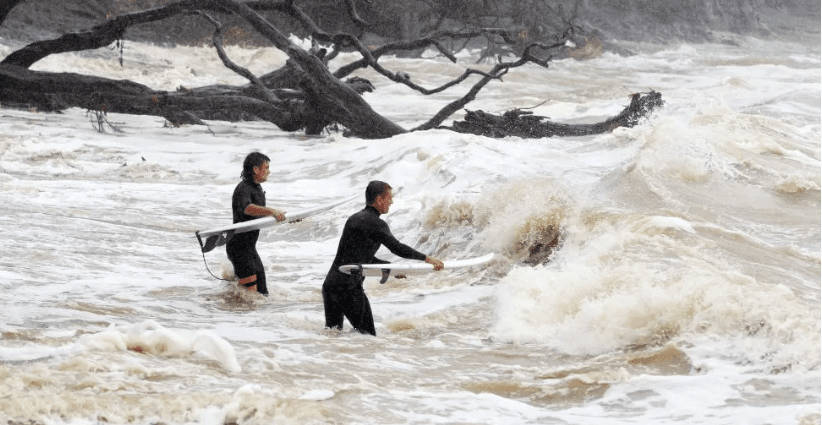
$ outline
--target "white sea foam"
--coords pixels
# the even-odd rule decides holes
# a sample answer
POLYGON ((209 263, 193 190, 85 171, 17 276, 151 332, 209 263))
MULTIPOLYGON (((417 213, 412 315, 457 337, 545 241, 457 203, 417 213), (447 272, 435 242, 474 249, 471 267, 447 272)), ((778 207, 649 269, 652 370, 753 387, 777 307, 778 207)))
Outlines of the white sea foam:
MULTIPOLYGON (((2 109, 0 125, 0 283, 6 295, 0 301, 0 420, 66 423, 421 423, 444 422, 499 423, 814 423, 819 421, 820 309, 820 54, 791 45, 740 38, 741 47, 718 45, 658 47, 631 58, 607 54, 591 61, 557 60, 548 70, 530 66, 511 71, 502 82, 492 82, 468 108, 497 112, 541 104, 534 112, 558 121, 595 122, 620 111, 634 92, 660 90, 666 107, 641 125, 596 136, 531 140, 512 137, 499 140, 438 130, 406 134, 379 141, 349 139, 336 132, 313 138, 283 133, 267 123, 209 122, 209 127, 164 128, 162 119, 114 114, 108 117, 122 132, 96 133, 83 110, 71 109, 61 115, 2 109), (395 186, 395 203, 386 218, 398 239, 446 260, 497 252, 489 267, 393 279, 385 285, 366 280, 379 337, 325 330, 320 286, 334 254, 344 218, 363 207, 361 199, 299 223, 264 230, 258 245, 273 296, 264 298, 208 276, 193 231, 230 222, 230 198, 246 153, 257 149, 272 157, 272 175, 264 186, 269 204, 294 211, 361 192, 369 180, 382 179, 395 186), (552 230, 562 233, 546 264, 524 265, 530 249, 552 230)), ((210 47, 159 47, 127 42, 123 68, 107 48, 90 55, 67 53, 38 62, 34 69, 79 72, 133 80, 164 91, 210 84, 243 84, 244 80, 224 68, 210 47)), ((365 96, 375 109, 410 129, 462 93, 458 88, 425 98, 363 70, 379 89, 365 96)), ((430 88, 460 74, 477 52, 461 52, 461 63, 383 57, 385 66, 404 70, 430 88)), ((231 58, 260 75, 285 61, 280 51, 231 48, 231 58)), ((218 277, 227 259, 220 248, 204 258, 218 277)))

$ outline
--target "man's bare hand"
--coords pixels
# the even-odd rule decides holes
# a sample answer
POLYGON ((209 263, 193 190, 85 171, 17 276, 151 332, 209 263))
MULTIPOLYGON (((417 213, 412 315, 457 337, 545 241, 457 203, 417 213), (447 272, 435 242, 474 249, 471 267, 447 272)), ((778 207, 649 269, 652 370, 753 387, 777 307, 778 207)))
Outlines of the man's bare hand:
POLYGON ((269 208, 271 215, 275 217, 277 221, 284 221, 285 219, 285 211, 281 211, 273 208, 269 208))
POLYGON ((443 269, 445 267, 444 266, 443 262, 435 258, 431 257, 426 257, 425 262, 433 265, 434 266, 434 270, 438 271, 443 269))

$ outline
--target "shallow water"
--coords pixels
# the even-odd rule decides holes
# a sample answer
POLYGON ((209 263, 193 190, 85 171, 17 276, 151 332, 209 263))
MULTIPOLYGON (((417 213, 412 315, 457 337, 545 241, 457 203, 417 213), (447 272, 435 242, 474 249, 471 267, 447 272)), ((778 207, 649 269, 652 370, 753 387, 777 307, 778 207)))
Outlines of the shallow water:
MULTIPOLYGON (((533 112, 562 122, 595 122, 620 112, 633 92, 660 91, 667 105, 643 125, 598 136, 536 140, 513 138, 497 140, 439 130, 404 135, 381 141, 351 140, 334 133, 312 138, 280 132, 267 123, 210 123, 209 127, 169 128, 158 118, 109 115, 121 132, 97 133, 81 109, 53 115, 0 108, 0 253, 0 419, 49 423, 592 423, 811 424, 820 420, 820 56, 819 47, 740 38, 739 45, 630 46, 639 56, 555 61, 548 70, 528 65, 491 84, 469 108, 495 112, 538 105, 533 112), (395 188, 395 204, 385 218, 401 241, 446 260, 496 252, 498 257, 486 267, 366 283, 379 337, 325 330, 320 290, 345 218, 362 206, 355 201, 301 222, 263 230, 258 247, 267 269, 271 298, 260 297, 209 276, 193 231, 230 223, 230 198, 246 153, 259 149, 272 158, 271 180, 264 185, 270 205, 293 211, 363 192, 368 180, 388 180, 395 188), (551 228, 562 230, 562 244, 544 265, 525 265, 529 247, 551 228)), ((243 81, 222 67, 211 48, 160 48, 131 42, 121 69, 114 51, 53 57, 36 64, 35 69, 83 72, 135 80, 159 89, 243 81)), ((427 99, 366 72, 379 89, 365 96, 375 109, 411 129, 463 92, 454 89, 427 99)), ((474 65, 469 53, 460 63, 389 58, 384 64, 432 87, 474 65)), ((260 74, 285 61, 280 52, 231 49, 232 58, 260 74)), ((204 256, 210 270, 222 278, 232 274, 222 249, 204 256)))

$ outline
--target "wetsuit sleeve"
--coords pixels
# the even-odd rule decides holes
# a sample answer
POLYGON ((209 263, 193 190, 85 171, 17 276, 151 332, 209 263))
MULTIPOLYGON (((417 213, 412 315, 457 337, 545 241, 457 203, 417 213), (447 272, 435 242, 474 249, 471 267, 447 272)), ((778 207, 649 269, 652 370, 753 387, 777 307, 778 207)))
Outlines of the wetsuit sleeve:
MULTIPOLYGON (((397 240, 393 235, 385 222, 379 219, 380 225, 376 226, 376 230, 373 238, 384 246, 395 255, 403 258, 424 261, 428 257, 424 254, 397 240)), ((388 262, 374 257, 373 262, 381 264, 388 262)))
POLYGON ((235 189, 232 198, 232 206, 234 221, 234 223, 242 222, 258 218, 256 217, 245 214, 245 209, 251 204, 258 204, 255 200, 253 188, 244 182, 241 182, 235 189))
POLYGON ((251 192, 247 186, 241 186, 235 193, 235 204, 239 211, 243 211, 252 203, 252 199, 251 192))

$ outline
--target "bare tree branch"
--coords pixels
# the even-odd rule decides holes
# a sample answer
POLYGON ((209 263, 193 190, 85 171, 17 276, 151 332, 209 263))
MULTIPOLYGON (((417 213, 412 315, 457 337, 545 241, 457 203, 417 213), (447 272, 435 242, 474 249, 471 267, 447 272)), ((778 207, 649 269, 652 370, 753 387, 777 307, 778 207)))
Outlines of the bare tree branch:
POLYGON ((344 0, 346 5, 346 9, 352 21, 356 24, 361 28, 368 27, 370 24, 362 19, 358 14, 356 7, 353 0, 344 0))
MULTIPOLYGON (((325 65, 315 56, 293 44, 278 30, 249 7, 231 0, 210 0, 210 2, 216 4, 241 16, 261 34, 267 38, 279 49, 287 54, 294 63, 304 70, 310 83, 304 87, 308 96, 307 100, 318 105, 320 110, 326 113, 331 120, 338 122, 360 137, 373 138, 387 138, 407 131, 376 113, 370 106, 356 91, 333 76, 325 65)), ((357 39, 357 44, 365 49, 357 39)))
MULTIPOLYGON (((63 35, 57 39, 36 42, 12 53, 3 60, 0 65, 13 65, 28 68, 33 64, 45 57, 54 54, 78 51, 90 50, 107 46, 118 40, 122 39, 127 28, 131 26, 163 20, 184 13, 188 13, 198 10, 207 10, 224 13, 225 9, 205 0, 182 0, 176 3, 161 7, 119 16, 93 28, 87 31, 63 35)), ((255 10, 287 11, 289 2, 259 1, 253 1, 243 5, 255 10)))
POLYGON ((519 67, 529 62, 532 62, 543 67, 547 68, 549 59, 542 61, 531 55, 531 49, 538 48, 544 48, 549 49, 564 45, 565 41, 552 45, 545 45, 541 43, 533 43, 527 46, 522 57, 513 62, 501 62, 494 66, 492 70, 488 72, 488 75, 478 82, 461 98, 450 103, 443 108, 427 122, 411 130, 412 131, 427 130, 438 127, 446 119, 469 103, 475 100, 477 95, 481 89, 493 79, 501 79, 510 69, 519 67))
POLYGON ((16 5, 20 3, 25 0, 2 0, 0 3, 0 24, 2 24, 7 16, 16 5))
MULTIPOLYGON (((529 62, 532 62, 547 68, 549 59, 545 60, 540 60, 529 53, 535 48, 552 49, 564 45, 566 41, 560 41, 553 45, 546 45, 542 43, 533 43, 527 46, 523 56, 514 62, 504 62, 500 61, 488 74, 473 86, 466 95, 459 99, 452 102, 444 107, 427 122, 411 130, 412 131, 417 131, 430 129, 438 127, 442 122, 454 113, 462 108, 476 98, 477 93, 493 79, 501 79, 510 69, 522 66, 529 62)), ((570 33, 566 33, 566 36, 570 37, 570 33)))
POLYGON ((467 111, 464 121, 455 122, 450 129, 463 133, 476 134, 491 137, 498 137, 515 136, 527 138, 539 138, 559 136, 579 136, 608 133, 619 127, 632 127, 636 125, 645 117, 664 104, 660 93, 652 91, 644 94, 636 93, 631 95, 631 103, 616 116, 602 122, 591 124, 567 124, 544 121, 545 117, 535 116, 529 111, 518 109, 506 112, 501 116, 491 114, 480 111, 467 111))
POLYGON ((203 16, 214 24, 216 28, 212 38, 214 45, 221 60, 226 67, 238 74, 249 80, 253 86, 257 89, 264 100, 275 103, 280 100, 249 70, 234 63, 228 56, 222 46, 222 25, 216 20, 204 12, 200 12, 200 15, 203 16))
POLYGON ((363 59, 353 62, 338 69, 334 74, 337 78, 342 78, 359 69, 371 66, 382 56, 386 54, 401 51, 411 51, 434 46, 445 56, 455 64, 457 61, 456 57, 447 49, 441 44, 441 38, 446 38, 470 40, 470 39, 485 35, 497 35, 503 38, 506 43, 511 43, 515 42, 506 30, 493 28, 465 31, 440 31, 433 34, 416 40, 395 42, 389 43, 369 52, 368 56, 363 55, 363 59))

